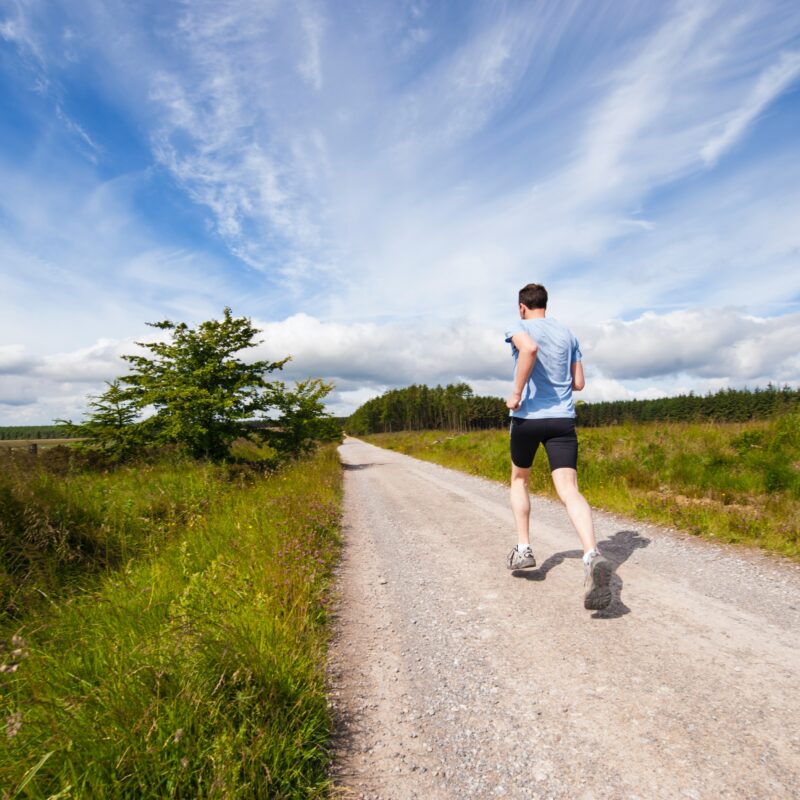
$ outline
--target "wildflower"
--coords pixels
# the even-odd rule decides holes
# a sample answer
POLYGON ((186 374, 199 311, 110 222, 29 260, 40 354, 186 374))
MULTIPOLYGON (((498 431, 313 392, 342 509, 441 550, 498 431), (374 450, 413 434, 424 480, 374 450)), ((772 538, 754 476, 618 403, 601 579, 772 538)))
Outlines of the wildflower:
POLYGON ((27 648, 27 644, 23 638, 15 634, 11 640, 11 645, 10 647, 4 643, 0 643, 0 655, 5 655, 6 659, 0 666, 0 674, 11 674, 16 672, 22 660, 28 655, 27 648))
POLYGON ((18 733, 21 728, 22 719, 22 715, 20 711, 17 711, 6 718, 6 733, 8 738, 14 738, 18 733))

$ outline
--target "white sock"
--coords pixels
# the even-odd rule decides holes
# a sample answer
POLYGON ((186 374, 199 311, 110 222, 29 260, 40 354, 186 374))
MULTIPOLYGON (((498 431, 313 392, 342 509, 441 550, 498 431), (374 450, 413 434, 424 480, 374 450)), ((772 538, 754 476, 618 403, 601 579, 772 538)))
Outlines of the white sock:
POLYGON ((594 548, 585 553, 583 556, 583 562, 588 565, 592 557, 599 554, 598 549, 594 548))
POLYGON ((529 549, 530 545, 525 543, 518 543, 517 548, 518 552, 523 553, 528 547, 529 549))

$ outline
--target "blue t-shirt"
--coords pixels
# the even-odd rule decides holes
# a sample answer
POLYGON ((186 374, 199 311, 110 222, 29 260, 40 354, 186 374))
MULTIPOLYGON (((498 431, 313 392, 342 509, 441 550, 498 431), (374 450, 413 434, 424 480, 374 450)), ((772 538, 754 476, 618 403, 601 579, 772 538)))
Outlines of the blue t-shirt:
POLYGON ((545 318, 527 319, 519 319, 506 330, 505 340, 511 344, 516 373, 519 352, 510 339, 517 333, 525 331, 538 346, 537 358, 529 379, 523 391, 519 408, 510 412, 512 416, 530 419, 575 417, 575 409, 572 396, 572 381, 571 364, 583 359, 577 339, 569 329, 555 319, 545 318))

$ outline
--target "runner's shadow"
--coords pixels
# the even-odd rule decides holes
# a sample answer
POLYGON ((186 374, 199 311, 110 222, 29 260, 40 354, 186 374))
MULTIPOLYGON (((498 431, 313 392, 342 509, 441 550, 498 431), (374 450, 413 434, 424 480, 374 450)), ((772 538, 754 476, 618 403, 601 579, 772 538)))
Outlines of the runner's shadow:
MULTIPOLYGON (((607 608, 593 613, 591 618, 602 619, 618 618, 631 612, 623 602, 621 598, 623 582, 616 569, 623 563, 637 550, 649 545, 650 539, 641 536, 636 530, 620 530, 608 538, 598 543, 598 548, 614 565, 614 573, 611 580, 612 602, 607 608)), ((512 571, 512 576, 531 581, 545 581, 548 572, 566 559, 581 559, 582 550, 570 550, 556 553, 548 557, 537 569, 512 571)))
POLYGON ((618 573, 618 569, 636 550, 649 546, 651 539, 641 536, 636 530, 619 530, 610 537, 598 543, 598 548, 614 565, 614 572, 611 579, 612 601, 608 608, 597 611, 592 614, 592 619, 615 619, 630 613, 631 609, 625 605, 621 597, 624 582, 618 573))
POLYGON ((342 463, 343 470, 361 470, 369 468, 375 466, 381 465, 380 462, 375 462, 371 463, 355 464, 342 463))
POLYGON ((550 556, 535 569, 515 570, 512 571, 512 576, 516 578, 522 578, 526 580, 539 582, 545 580, 548 572, 568 558, 575 559, 580 559, 582 556, 582 550, 570 550, 557 553, 550 556))
POLYGON ((606 557, 615 562, 617 566, 621 565, 625 561, 637 550, 649 546, 651 539, 643 537, 635 530, 619 530, 609 538, 599 542, 598 547, 606 557))

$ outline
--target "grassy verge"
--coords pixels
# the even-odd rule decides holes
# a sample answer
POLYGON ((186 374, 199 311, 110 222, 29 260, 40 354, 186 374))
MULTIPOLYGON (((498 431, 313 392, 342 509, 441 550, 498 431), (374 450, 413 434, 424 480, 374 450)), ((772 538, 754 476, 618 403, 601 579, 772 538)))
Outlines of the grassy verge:
POLYGON ((275 797, 322 797, 328 789, 326 743, 330 730, 323 675, 326 628, 325 594, 338 548, 341 468, 331 447, 312 459, 267 476, 245 469, 188 462, 55 477, 36 472, 23 486, 4 476, 5 499, 14 499, 17 515, 0 518, 0 529, 33 520, 29 551, 38 543, 40 552, 15 566, 30 587, 48 586, 47 599, 35 604, 27 593, 15 595, 0 628, 0 701, 5 728, 0 745, 0 785, 8 798, 275 797))
MULTIPOLYGON (((581 488, 593 506, 676 527, 716 540, 747 544, 800 559, 800 414, 794 413, 766 422, 720 424, 704 423, 662 423, 628 424, 580 430, 580 474, 581 488)), ((483 431, 459 435, 443 432, 382 434, 363 437, 374 444, 502 482, 507 482, 510 468, 507 431, 483 431)), ((545 454, 540 452, 533 465, 531 491, 554 497, 545 454)))

